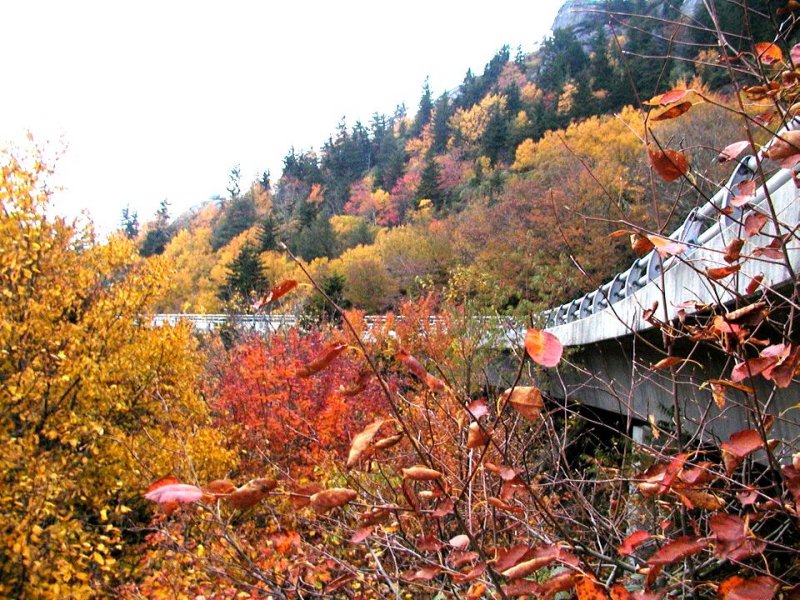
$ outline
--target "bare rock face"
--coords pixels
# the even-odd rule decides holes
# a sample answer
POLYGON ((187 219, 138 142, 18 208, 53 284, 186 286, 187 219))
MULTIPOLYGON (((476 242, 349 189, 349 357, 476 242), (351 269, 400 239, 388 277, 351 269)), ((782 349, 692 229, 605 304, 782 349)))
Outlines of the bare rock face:
MULTIPOLYGON (((551 30, 562 29, 572 29, 579 41, 586 47, 589 43, 598 25, 607 25, 609 17, 604 11, 607 6, 606 0, 565 0, 558 12, 552 26, 551 30)), ((671 2, 673 6, 678 5, 683 19, 694 17, 702 5, 702 0, 678 0, 678 2, 671 2)), ((660 17, 665 7, 664 0, 652 0, 648 3, 646 13, 660 17)), ((690 33, 683 32, 684 37, 690 33)), ((607 28, 606 34, 611 31, 607 28)))
POLYGON ((559 10, 553 23, 552 30, 561 29, 572 29, 578 39, 583 43, 588 43, 597 25, 605 22, 606 18, 602 11, 605 5, 604 0, 566 0, 559 10))

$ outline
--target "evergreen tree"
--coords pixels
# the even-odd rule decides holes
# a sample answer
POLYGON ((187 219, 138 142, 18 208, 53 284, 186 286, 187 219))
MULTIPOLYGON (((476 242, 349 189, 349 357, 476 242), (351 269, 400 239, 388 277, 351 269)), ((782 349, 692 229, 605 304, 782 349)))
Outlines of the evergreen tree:
POLYGON ((154 255, 158 255, 162 253, 174 234, 174 229, 170 226, 169 203, 167 199, 163 199, 156 214, 156 219, 149 229, 140 247, 139 252, 141 256, 146 257, 154 255))
POLYGON ((277 223, 272 214, 268 214, 261 222, 259 227, 258 238, 260 247, 260 251, 276 250, 278 242, 277 235, 277 223))
POLYGON ((241 196, 235 196, 225 205, 212 231, 211 244, 213 250, 217 250, 229 242, 240 233, 250 228, 256 220, 256 209, 252 194, 249 192, 241 196))
POLYGON ((241 249, 239 253, 229 266, 225 284, 220 291, 220 298, 224 301, 230 301, 237 297, 246 301, 254 294, 262 292, 268 287, 268 282, 263 272, 259 256, 260 252, 257 246, 251 242, 247 242, 241 249))
POLYGON ((434 153, 440 154, 446 151, 447 142, 451 132, 449 121, 453 113, 447 92, 445 92, 436 100, 433 118, 432 135, 433 136, 432 149, 434 153))
POLYGON ((227 190, 229 194, 230 198, 235 198, 239 195, 240 191, 240 187, 241 173, 240 165, 236 164, 231 168, 229 173, 227 190))
POLYGON ((138 215, 136 211, 131 211, 129 206, 122 208, 121 229, 126 238, 131 239, 138 237, 139 231, 138 215))
POLYGON ((428 78, 426 78, 423 88, 423 93, 419 105, 418 111, 413 124, 409 133, 411 137, 418 137, 421 133, 424 127, 430 121, 433 110, 433 103, 428 78))
POLYGON ((443 208, 444 196, 440 183, 440 175, 439 168, 433 156, 429 155, 427 159, 421 175, 420 183, 418 187, 416 196, 418 200, 426 199, 430 200, 437 209, 443 208))
POLYGON ((505 160, 509 151, 508 144, 508 127, 507 118, 496 105, 492 110, 485 129, 480 141, 481 145, 481 153, 489 158, 492 164, 496 164, 500 160, 505 160))

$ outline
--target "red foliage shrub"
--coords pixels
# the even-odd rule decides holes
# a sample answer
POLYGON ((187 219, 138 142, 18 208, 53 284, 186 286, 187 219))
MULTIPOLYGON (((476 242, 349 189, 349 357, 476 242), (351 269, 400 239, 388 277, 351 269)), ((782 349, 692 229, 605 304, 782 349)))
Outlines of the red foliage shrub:
POLYGON ((303 377, 306 368, 326 352, 332 342, 319 332, 304 334, 292 329, 285 335, 273 335, 265 339, 257 337, 246 338, 235 346, 223 360, 213 392, 212 404, 222 425, 239 427, 243 439, 233 441, 237 447, 246 448, 251 460, 263 461, 264 456, 274 461, 283 469, 299 475, 327 458, 345 459, 353 436, 377 415, 386 411, 377 383, 370 382, 356 395, 348 396, 348 390, 358 378, 362 364, 354 348, 348 348, 333 359, 323 368, 303 377))

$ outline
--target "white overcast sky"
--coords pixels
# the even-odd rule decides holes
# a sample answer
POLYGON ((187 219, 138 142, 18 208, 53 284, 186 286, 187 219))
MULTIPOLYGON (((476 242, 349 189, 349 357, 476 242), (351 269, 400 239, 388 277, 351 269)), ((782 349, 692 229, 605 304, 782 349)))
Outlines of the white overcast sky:
POLYGON ((191 1, 74 1, 0 0, 3 24, 0 45, 4 65, 0 98, 0 144, 21 143, 27 130, 38 143, 48 142, 51 150, 65 149, 57 165, 57 183, 66 188, 55 197, 56 210, 73 216, 86 208, 101 232, 117 226, 122 207, 129 205, 148 221, 164 197, 171 201, 173 215, 225 191, 229 169, 239 162, 245 186, 266 168, 277 181, 288 148, 318 149, 342 117, 367 123, 374 112, 391 114, 402 101, 414 113, 427 75, 434 95, 458 85, 469 67, 478 73, 504 43, 530 52, 547 34, 562 0, 397 0, 191 1))

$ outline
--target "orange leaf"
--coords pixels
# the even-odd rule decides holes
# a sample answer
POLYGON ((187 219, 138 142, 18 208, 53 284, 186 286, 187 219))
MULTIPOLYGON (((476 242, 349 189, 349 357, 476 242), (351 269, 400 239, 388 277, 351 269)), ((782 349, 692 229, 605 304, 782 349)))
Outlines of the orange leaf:
POLYGON ((253 305, 253 309, 258 310, 269 303, 278 299, 299 285, 297 281, 292 279, 288 279, 281 282, 275 286, 266 294, 255 303, 253 305))
POLYGON ((653 106, 663 106, 683 100, 691 95, 699 95, 696 90, 690 88, 688 89, 674 89, 654 97, 643 103, 653 106))
POLYGON ((768 159, 776 161, 781 161, 800 153, 800 131, 794 130, 784 132, 778 137, 774 137, 765 153, 768 159))
POLYGON ((611 600, 632 600, 633 598, 632 594, 621 584, 617 583, 611 586, 610 592, 611 600))
POLYGON ((671 367, 682 363, 688 359, 683 359, 679 357, 671 356, 663 359, 652 365, 652 369, 662 369, 671 367))
POLYGON ((338 392, 342 395, 348 397, 357 395, 366 389, 368 382, 375 375, 370 369, 365 369, 360 372, 356 381, 352 384, 348 386, 339 386, 338 392))
POLYGON ((684 102, 672 106, 650 118, 653 121, 662 121, 676 118, 687 112, 693 106, 692 102, 684 102))
POLYGON ((763 273, 754 277, 749 283, 745 291, 749 295, 754 293, 762 283, 764 278, 764 274, 763 273))
POLYGON ((545 367, 555 367, 560 361, 563 352, 563 348, 557 337, 545 331, 532 328, 527 330, 525 340, 525 347, 528 355, 538 364, 545 367))
POLYGON ((706 269, 706 274, 708 278, 714 281, 720 280, 733 274, 739 271, 742 265, 730 265, 730 266, 711 268, 706 269))
POLYGON ((227 496, 236 490, 236 487, 230 480, 225 479, 221 480, 214 480, 202 488, 204 495, 202 501, 208 504, 213 502, 217 498, 227 496))
POLYGON ((297 369, 295 376, 305 378, 315 374, 324 369, 348 347, 346 344, 338 343, 334 343, 329 345, 316 357, 312 361, 297 369))
POLYGON ((687 247, 685 244, 657 235, 648 235, 647 238, 653 245, 660 256, 665 257, 671 255, 678 255, 686 251, 687 247))
POLYGON ((518 412, 527 419, 534 420, 538 418, 544 406, 543 400, 539 389, 535 387, 521 386, 516 387, 505 391, 501 397, 501 407, 507 402, 518 412))
MULTIPOLYGON (((739 578, 727 586, 727 593, 721 597, 724 600, 772 600, 779 589, 779 582, 768 576, 759 576, 746 580, 739 578)), ((725 584, 731 580, 726 580, 725 584)))
POLYGON ((418 360, 404 349, 401 348, 394 356, 400 362, 416 377, 425 384, 432 390, 444 390, 446 387, 443 381, 432 375, 426 370, 418 360))
POLYGON ((403 437, 402 433, 391 436, 377 440, 374 444, 374 448, 381 450, 389 448, 395 445, 401 441, 403 437))
POLYGON ((245 509, 252 507, 263 499, 271 491, 277 487, 277 482, 269 479, 254 479, 237 489, 227 497, 227 501, 236 508, 245 509))
POLYGON ((718 156, 718 162, 724 162, 732 160, 736 158, 746 149, 751 146, 748 140, 738 141, 725 147, 718 156))
POLYGON ((473 422, 469 424, 466 448, 471 449, 485 446, 489 441, 489 437, 485 431, 480 426, 478 422, 473 422))
POLYGON ((420 481, 429 481, 443 478, 442 473, 433 469, 428 468, 423 465, 417 465, 407 468, 401 469, 404 479, 420 481))
POLYGON ((619 230, 616 230, 608 235, 608 237, 614 239, 614 238, 623 237, 627 235, 631 235, 636 233, 635 231, 627 229, 623 229, 619 230))
POLYGON ((363 453, 369 446, 378 431, 385 421, 382 419, 378 419, 368 425, 359 433, 354 436, 350 448, 346 465, 347 469, 356 464, 363 453))
POLYGON ((657 173, 666 181, 674 181, 689 172, 689 164, 688 160, 684 154, 678 151, 669 149, 661 149, 654 145, 648 145, 648 154, 650 162, 657 173))
POLYGON ((315 510, 319 513, 323 513, 344 505, 352 501, 357 497, 357 493, 351 489, 343 488, 333 488, 321 491, 312 495, 310 499, 310 503, 315 510))
POLYGON ((741 250, 744 244, 744 240, 740 238, 736 238, 729 243, 726 247, 726 251, 723 257, 725 261, 730 264, 736 262, 740 257, 741 250))
POLYGON ((724 500, 718 496, 714 494, 698 490, 682 489, 680 490, 674 490, 687 508, 692 509, 697 508, 709 511, 716 511, 722 509, 726 504, 724 500))
POLYGON ((730 199, 729 203, 731 207, 735 207, 737 208, 749 203, 754 199, 756 187, 756 181, 752 179, 742 181, 735 186, 734 191, 736 195, 730 199))
POLYGON ((579 576, 579 578, 575 586, 577 600, 607 600, 608 596, 604 588, 595 580, 591 577, 586 575, 579 576))
POLYGON ((761 42, 755 44, 755 53, 758 60, 764 64, 771 65, 777 62, 783 62, 783 53, 779 46, 769 42, 761 42))

